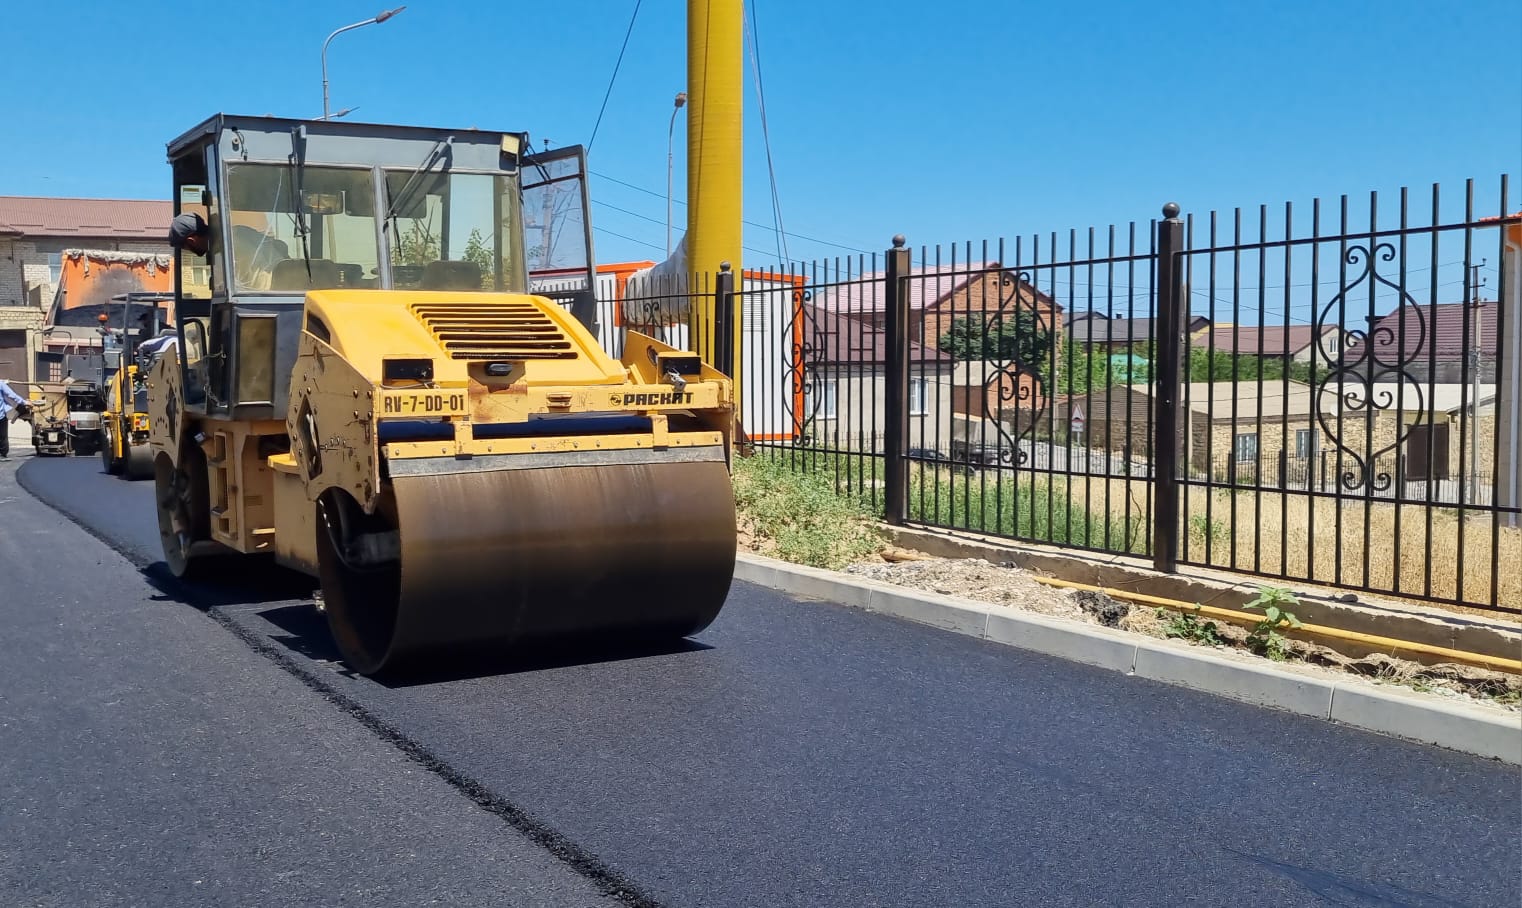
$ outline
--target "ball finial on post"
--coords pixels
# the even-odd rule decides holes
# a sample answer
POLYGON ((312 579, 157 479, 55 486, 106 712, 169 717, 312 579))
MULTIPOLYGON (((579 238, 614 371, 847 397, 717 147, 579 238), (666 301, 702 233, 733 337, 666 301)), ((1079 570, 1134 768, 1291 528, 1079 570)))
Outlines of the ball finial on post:
POLYGON ((902 234, 897 234, 892 239, 892 244, 893 248, 898 249, 903 248, 906 243, 906 237, 902 234))
POLYGON ((1168 202, 1163 206, 1162 211, 1165 218, 1170 219, 1174 219, 1179 216, 1181 209, 1177 202, 1168 202))

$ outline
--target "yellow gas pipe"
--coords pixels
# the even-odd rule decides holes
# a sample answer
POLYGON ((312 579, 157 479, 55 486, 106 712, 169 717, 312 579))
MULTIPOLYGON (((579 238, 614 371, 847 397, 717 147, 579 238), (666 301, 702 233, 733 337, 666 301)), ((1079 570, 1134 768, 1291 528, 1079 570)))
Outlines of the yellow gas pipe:
MULTIPOLYGON (((688 210, 687 237, 690 270, 699 276, 693 290, 699 294, 710 287, 723 262, 729 262, 738 288, 741 275, 742 225, 743 12, 743 0, 687 0, 688 44, 688 172, 687 176, 688 210)), ((697 296, 695 302, 697 326, 714 325, 714 300, 697 296)), ((709 330, 696 331, 696 351, 705 361, 714 362, 713 333, 709 330)), ((733 350, 740 351, 741 325, 738 317, 733 324, 733 350)), ((738 388, 741 379, 738 355, 732 378, 738 388)))
MULTIPOLYGON (((1328 626, 1303 623, 1300 627, 1292 629, 1292 633, 1358 643, 1380 651, 1421 653, 1451 661, 1514 674, 1522 674, 1522 660, 1500 657, 1350 631, 1328 626)), ((1086 590, 1100 592, 1113 598, 1154 605, 1251 626, 1263 620, 1262 615, 1210 606, 1198 605, 1119 589, 1032 575, 1032 579, 1044 585, 1060 588, 1086 590)))

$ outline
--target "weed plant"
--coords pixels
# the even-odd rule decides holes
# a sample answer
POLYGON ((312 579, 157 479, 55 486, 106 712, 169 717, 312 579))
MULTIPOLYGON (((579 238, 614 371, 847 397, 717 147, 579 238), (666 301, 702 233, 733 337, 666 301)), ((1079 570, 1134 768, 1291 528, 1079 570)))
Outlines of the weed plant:
POLYGON ((733 483, 737 509, 750 523, 757 534, 775 544, 777 556, 787 561, 816 567, 836 569, 869 556, 880 548, 883 540, 875 528, 872 506, 860 496, 838 492, 830 474, 793 471, 784 459, 762 455, 734 460, 733 483))

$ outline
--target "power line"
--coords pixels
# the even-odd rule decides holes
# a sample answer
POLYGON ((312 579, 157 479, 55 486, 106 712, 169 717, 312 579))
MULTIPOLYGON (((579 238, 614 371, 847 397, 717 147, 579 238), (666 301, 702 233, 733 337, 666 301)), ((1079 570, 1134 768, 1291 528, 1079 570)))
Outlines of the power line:
POLYGON ((636 0, 627 31, 606 90, 591 136, 587 144, 587 153, 589 156, 609 99, 635 24, 642 0, 636 0))
POLYGON ((600 200, 594 199, 592 204, 615 211, 650 222, 663 225, 664 221, 659 220, 600 200))
MULTIPOLYGON (((665 246, 616 232, 600 226, 594 225, 593 230, 645 246, 665 252, 665 246)), ((597 201, 595 204, 604 205, 615 210, 655 223, 664 224, 664 222, 606 204, 597 201)), ((745 250, 764 256, 772 254, 767 251, 747 246, 741 246, 745 250)))
POLYGON ((758 25, 756 18, 755 0, 750 0, 749 15, 746 19, 749 29, 749 45, 756 82, 757 97, 767 163, 772 209, 778 246, 779 261, 788 262, 786 235, 783 225, 782 212, 770 140, 764 95, 764 84, 760 59, 758 25))
POLYGON ((664 247, 657 244, 642 240, 619 233, 600 226, 594 225, 593 229, 597 232, 602 233, 664 252, 664 247))
MULTIPOLYGON (((645 194, 665 201, 665 193, 652 190, 609 175, 598 170, 589 169, 588 172, 600 179, 605 179, 610 183, 614 183, 645 194)), ((850 252, 862 252, 871 256, 873 249, 864 249, 859 246, 850 246, 830 240, 823 240, 818 237, 791 231, 788 236, 825 246, 833 246, 838 249, 845 249, 850 252)), ((758 224, 754 221, 745 221, 752 227, 758 227, 762 230, 772 231, 777 229, 765 224, 758 224)), ((670 199, 685 208, 687 203, 679 199, 670 199)), ((660 223, 665 225, 665 220, 660 223)))

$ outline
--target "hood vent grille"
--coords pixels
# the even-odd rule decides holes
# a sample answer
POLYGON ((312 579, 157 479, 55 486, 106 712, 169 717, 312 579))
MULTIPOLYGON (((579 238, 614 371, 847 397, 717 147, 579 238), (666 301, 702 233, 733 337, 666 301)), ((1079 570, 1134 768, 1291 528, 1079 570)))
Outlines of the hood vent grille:
POLYGON ((575 346, 556 323, 532 303, 416 303, 411 308, 414 314, 433 335, 440 346, 455 360, 571 360, 579 358, 575 346))

